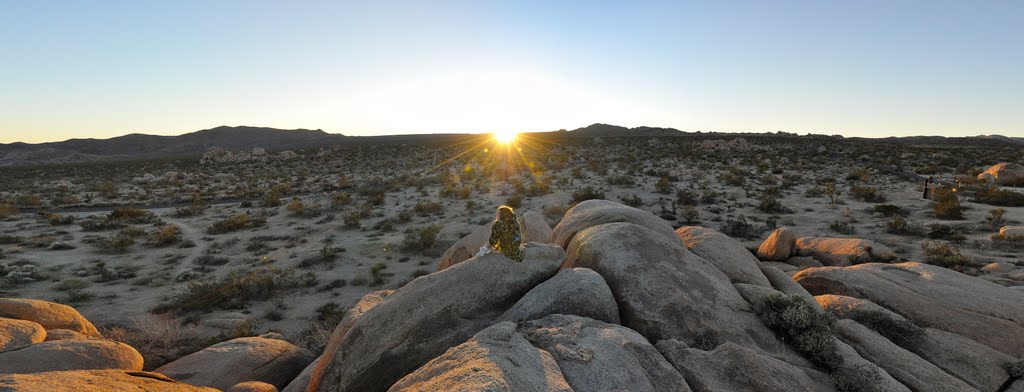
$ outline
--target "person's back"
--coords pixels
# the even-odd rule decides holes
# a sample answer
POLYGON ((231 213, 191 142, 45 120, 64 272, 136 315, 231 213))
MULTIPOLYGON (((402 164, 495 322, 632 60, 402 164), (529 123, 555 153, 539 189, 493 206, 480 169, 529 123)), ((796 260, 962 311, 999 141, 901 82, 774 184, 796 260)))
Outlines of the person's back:
POLYGON ((498 208, 496 220, 492 226, 489 243, 494 250, 499 251, 512 260, 518 262, 522 262, 522 251, 520 250, 521 238, 521 229, 512 208, 507 206, 502 206, 498 208))

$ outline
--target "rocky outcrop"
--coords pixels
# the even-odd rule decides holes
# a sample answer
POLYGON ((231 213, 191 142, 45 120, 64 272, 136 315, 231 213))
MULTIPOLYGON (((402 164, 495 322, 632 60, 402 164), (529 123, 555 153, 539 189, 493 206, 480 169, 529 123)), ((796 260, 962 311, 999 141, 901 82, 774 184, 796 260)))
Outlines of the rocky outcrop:
POLYGON ((565 253, 560 247, 529 242, 525 248, 523 261, 518 263, 509 260, 501 254, 493 253, 465 261, 445 270, 417 278, 392 294, 356 322, 343 339, 332 360, 327 364, 321 380, 316 380, 319 391, 365 391, 384 390, 393 383, 449 349, 465 341, 488 326, 534 286, 554 276, 565 257, 565 253))
MULTIPOLYGON (((479 251, 480 247, 488 245, 491 229, 494 222, 492 221, 475 229, 469 234, 463 237, 446 250, 442 257, 438 267, 438 271, 442 270, 466 260, 472 257, 479 251)), ((551 229, 544 220, 543 216, 531 211, 521 215, 518 219, 522 229, 521 233, 522 237, 521 243, 525 244, 531 242, 548 243, 551 236, 551 229)))
POLYGON ((951 392, 978 391, 976 389, 913 353, 898 346, 882 336, 862 325, 850 320, 845 319, 837 321, 837 330, 843 341, 851 346, 864 358, 882 368, 893 377, 914 391, 947 391, 951 392))
POLYGON ((752 145, 743 138, 737 138, 727 142, 727 141, 719 139, 705 140, 701 143, 700 148, 705 151, 730 153, 737 152, 748 152, 753 149, 752 145))
POLYGON ((481 331, 466 342, 452 348, 395 383, 388 391, 557 391, 568 392, 573 391, 563 376, 554 358, 546 351, 532 346, 516 329, 515 323, 501 322, 481 331))
POLYGON ((833 338, 838 354, 843 359, 839 369, 837 369, 833 378, 837 380, 837 384, 841 384, 849 390, 861 392, 910 392, 911 390, 894 378, 883 369, 862 357, 854 348, 838 339, 833 338))
POLYGON ((1003 286, 937 266, 911 262, 895 264, 864 264, 845 268, 829 267, 806 269, 793 277, 813 295, 834 294, 869 300, 910 320, 916 324, 961 335, 1004 353, 1017 357, 1024 356, 1024 292, 1013 290, 1003 286))
POLYGON ((283 391, 288 392, 304 392, 308 390, 316 390, 319 382, 322 378, 327 364, 331 362, 341 346, 343 338, 347 335, 352 326, 368 311, 380 304, 385 298, 394 292, 394 290, 382 290, 366 294, 348 311, 340 323, 335 327, 322 355, 301 372, 283 391))
POLYGON ((200 159, 199 163, 204 165, 215 164, 237 163, 250 162, 268 162, 274 160, 281 161, 295 159, 300 157, 300 155, 290 150, 286 150, 274 155, 269 155, 263 147, 255 147, 250 151, 241 151, 233 152, 221 147, 215 147, 206 151, 200 159))
POLYGON ((781 227, 774 230, 764 242, 759 246, 756 255, 759 260, 773 261, 785 261, 794 255, 796 250, 796 235, 786 227, 781 227))
POLYGON ((791 277, 787 274, 775 268, 762 265, 760 269, 769 282, 771 287, 787 295, 798 295, 805 298, 816 307, 818 307, 812 295, 791 277))
POLYGON ((256 381, 249 381, 236 384, 229 388, 223 392, 278 392, 278 389, 273 385, 268 383, 256 381))
POLYGON ((770 283, 758 268, 759 264, 758 259, 753 255, 739 242, 721 233, 709 228, 694 226, 680 227, 675 232, 689 250, 695 254, 713 263, 716 267, 727 275, 732 282, 754 284, 769 287, 770 283))
POLYGON ((33 321, 48 329, 67 329, 95 337, 102 337, 96 327, 73 308, 69 306, 40 300, 16 298, 0 298, 0 317, 33 321))
POLYGON ((733 287, 728 277, 710 262, 689 252, 677 238, 667 237, 651 229, 630 223, 611 223, 588 228, 576 234, 569 245, 565 268, 578 267, 590 268, 604 277, 617 301, 623 325, 637 331, 651 341, 674 339, 691 346, 697 341, 733 342, 745 347, 758 347, 773 355, 787 356, 793 355, 753 313, 750 306, 733 287))
POLYGON ((133 348, 123 343, 97 339, 72 339, 37 343, 0 353, 0 374, 29 373, 37 373, 70 370, 86 370, 109 369, 139 371, 143 368, 143 357, 133 348))
POLYGON ((550 314, 576 315, 616 324, 620 322, 617 305, 611 292, 603 278, 594 271, 584 268, 571 268, 560 271, 557 275, 533 288, 505 313, 500 319, 517 322, 538 319, 550 314))
POLYGON ((530 343, 552 355, 572 390, 580 392, 587 391, 623 391, 652 392, 656 391, 677 392, 690 390, 682 375, 641 335, 627 328, 583 317, 555 314, 536 321, 527 322, 521 327, 530 343))
POLYGON ((234 339, 219 343, 161 366, 154 371, 193 385, 214 387, 220 389, 227 389, 238 383, 249 381, 262 381, 273 385, 278 388, 282 388, 314 360, 314 355, 309 351, 282 340, 253 337, 234 339))
POLYGON ((632 223, 649 229, 661 236, 674 241, 678 241, 673 228, 664 220, 650 213, 607 200, 587 200, 576 205, 566 212, 563 218, 553 230, 550 242, 566 248, 577 233, 587 228, 607 223, 621 222, 632 223))
POLYGON ((894 252, 886 246, 870 240, 851 238, 803 237, 796 240, 796 250, 798 255, 812 257, 827 266, 846 266, 869 262, 889 261, 894 260, 896 256, 894 252))
POLYGON ((0 318, 0 352, 2 352, 40 342, 46 339, 46 332, 42 326, 34 322, 23 320, 0 318))
POLYGON ((69 339, 87 339, 91 337, 78 332, 65 329, 52 329, 46 332, 45 341, 64 340, 69 339))
MULTIPOLYGON (((673 340, 658 341, 657 348, 685 377, 693 391, 704 392, 730 391, 735 392, 804 392, 835 391, 834 386, 822 380, 828 380, 828 376, 820 373, 814 379, 802 369, 757 351, 730 342, 724 343, 709 351, 692 348, 681 342, 673 340)), ((805 371, 815 372, 812 368, 805 371)))
POLYGON ((194 386, 176 381, 163 375, 156 373, 137 371, 111 370, 74 370, 72 371, 56 371, 27 374, 14 374, 0 375, 0 390, 7 392, 35 392, 39 391, 56 392, 117 391, 150 391, 173 392, 216 392, 218 389, 194 386))
POLYGON ((1005 185, 1019 185, 1024 184, 1024 165, 1008 162, 1004 162, 991 166, 977 176, 978 180, 985 180, 994 183, 1005 185))

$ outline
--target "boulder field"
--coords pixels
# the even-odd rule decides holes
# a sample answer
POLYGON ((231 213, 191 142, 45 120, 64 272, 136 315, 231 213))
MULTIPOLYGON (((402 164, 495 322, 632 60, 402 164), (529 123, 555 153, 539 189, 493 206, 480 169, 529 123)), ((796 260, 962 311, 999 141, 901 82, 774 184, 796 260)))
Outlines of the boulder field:
MULTIPOLYGON (((1022 388, 1024 344, 1024 293, 937 266, 913 263, 870 263, 886 256, 884 245, 816 238, 805 241, 785 229, 773 233, 755 253, 716 230, 700 227, 673 228, 655 215, 607 200, 579 202, 545 238, 543 227, 536 227, 520 264, 495 253, 462 259, 396 289, 365 294, 335 329, 323 353, 317 355, 271 335, 229 340, 171 362, 151 373, 143 372, 141 356, 127 345, 106 340, 73 309, 30 300, 0 299, 0 390, 23 391, 42 390, 431 391, 1011 391, 1022 388)), ((453 245, 470 250, 475 244, 453 245)))

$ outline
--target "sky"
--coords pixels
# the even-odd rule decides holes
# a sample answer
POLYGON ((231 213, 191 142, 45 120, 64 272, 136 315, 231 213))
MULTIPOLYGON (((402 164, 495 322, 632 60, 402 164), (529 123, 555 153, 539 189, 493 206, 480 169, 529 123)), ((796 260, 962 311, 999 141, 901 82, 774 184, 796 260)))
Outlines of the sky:
POLYGON ((506 1, 187 1, 40 1, 0 0, 0 143, 57 141, 72 138, 105 138, 131 133, 174 135, 223 125, 318 129, 347 135, 511 131, 526 132, 576 128, 599 122, 627 126, 661 126, 693 131, 825 133, 865 137, 920 135, 970 136, 982 134, 1024 135, 1024 1, 867 0, 863 1, 506 1))

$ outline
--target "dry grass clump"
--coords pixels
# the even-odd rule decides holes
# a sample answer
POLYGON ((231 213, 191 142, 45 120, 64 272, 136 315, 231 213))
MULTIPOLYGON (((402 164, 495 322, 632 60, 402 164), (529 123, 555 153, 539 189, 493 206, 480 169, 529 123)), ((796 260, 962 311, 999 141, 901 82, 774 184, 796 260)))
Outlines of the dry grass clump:
POLYGON ((131 317, 127 326, 113 326, 102 330, 103 335, 109 339, 125 343, 133 347, 143 356, 146 370, 154 369, 183 356, 203 348, 207 341, 199 337, 197 325, 185 323, 173 314, 144 314, 131 317))
POLYGON ((232 215, 220 221, 215 222, 206 230, 208 234, 221 234, 241 230, 247 228, 261 225, 265 223, 266 218, 260 215, 256 216, 252 216, 247 212, 243 212, 238 214, 232 215))
POLYGON ((154 309, 154 313, 164 313, 171 310, 190 311, 207 311, 215 309, 233 309, 240 308, 252 301, 269 299, 278 292, 301 287, 313 287, 318 283, 315 275, 309 272, 300 275, 293 269, 280 270, 270 267, 247 271, 239 270, 229 273, 226 277, 218 279, 210 279, 189 283, 185 291, 176 296, 171 303, 161 305, 154 309))
POLYGON ((953 220, 960 220, 964 219, 964 210, 968 209, 961 205, 957 193, 953 191, 945 189, 940 189, 935 192, 934 200, 935 202, 933 209, 935 216, 940 219, 953 220))

